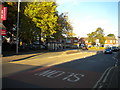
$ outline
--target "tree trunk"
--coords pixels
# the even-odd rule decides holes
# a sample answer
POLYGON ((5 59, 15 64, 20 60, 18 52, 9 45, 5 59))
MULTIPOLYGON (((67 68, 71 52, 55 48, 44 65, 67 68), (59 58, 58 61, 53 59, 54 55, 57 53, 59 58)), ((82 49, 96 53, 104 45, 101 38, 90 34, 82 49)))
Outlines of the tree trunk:
MULTIPOLYGON (((39 28, 38 27, 39 31, 39 44, 43 43, 42 42, 41 39, 41 29, 39 28)), ((39 49, 41 49, 40 45, 39 46, 39 49)))

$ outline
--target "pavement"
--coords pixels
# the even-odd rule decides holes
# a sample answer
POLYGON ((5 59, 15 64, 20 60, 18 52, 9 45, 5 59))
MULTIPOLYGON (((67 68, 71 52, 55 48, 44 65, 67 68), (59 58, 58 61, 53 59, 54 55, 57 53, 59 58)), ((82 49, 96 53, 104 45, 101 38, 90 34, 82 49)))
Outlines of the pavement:
POLYGON ((8 76, 14 73, 20 72, 26 70, 34 68, 39 67, 51 66, 63 63, 63 62, 67 62, 73 60, 73 58, 76 59, 78 59, 78 56, 82 58, 93 55, 94 54, 96 54, 96 52, 91 52, 87 54, 86 53, 88 52, 84 51, 82 51, 75 49, 71 49, 73 50, 68 50, 53 52, 42 52, 25 54, 19 55, 15 55, 7 56, 2 58, 2 75, 3 77, 8 76), (59 58, 63 56, 67 57, 63 59, 62 57, 61 59, 59 58), (52 59, 54 58, 57 60, 52 59), (68 56, 70 55, 71 57, 68 56), (75 55, 77 56, 74 56, 75 55))
MULTIPOLYGON (((86 51, 86 50, 71 49, 63 49, 65 50, 54 51, 42 50, 34 51, 20 52, 19 53, 19 54, 14 53, 16 52, 7 52, 6 54, 2 55, 2 63, 4 63, 12 61, 16 61, 28 59, 35 58, 41 56, 39 57, 44 57, 55 56, 67 54, 71 54, 83 52, 86 52, 86 51)), ((94 51, 90 50, 88 51, 87 52, 95 52, 99 53, 102 51, 94 51)))
POLYGON ((22 60, 25 59, 23 60, 27 59, 34 58, 41 55, 42 57, 46 57, 46 55, 49 56, 53 56, 65 54, 69 54, 81 52, 76 49, 74 49, 68 50, 70 49, 66 49, 62 51, 50 51, 46 50, 34 51, 23 52, 19 52, 19 54, 15 54, 15 52, 7 52, 7 53, 3 55, 2 59, 2 63, 8 62, 16 60, 22 60))

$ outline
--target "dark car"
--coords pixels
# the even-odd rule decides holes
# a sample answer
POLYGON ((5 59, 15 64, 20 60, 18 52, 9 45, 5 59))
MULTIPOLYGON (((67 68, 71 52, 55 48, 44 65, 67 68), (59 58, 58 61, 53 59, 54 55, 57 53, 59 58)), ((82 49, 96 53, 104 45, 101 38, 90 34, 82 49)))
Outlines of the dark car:
POLYGON ((36 46, 32 44, 26 44, 21 46, 20 45, 19 50, 36 50, 36 46))
POLYGON ((88 50, 88 49, 85 45, 84 47, 83 45, 82 50, 88 50))
POLYGON ((112 51, 116 51, 115 52, 119 51, 119 48, 114 46, 115 47, 111 47, 112 51))
POLYGON ((42 44, 33 44, 36 48, 37 49, 43 49, 41 50, 47 49, 47 46, 42 44))
POLYGON ((104 50, 103 53, 108 54, 112 54, 112 50, 109 48, 108 48, 104 50))

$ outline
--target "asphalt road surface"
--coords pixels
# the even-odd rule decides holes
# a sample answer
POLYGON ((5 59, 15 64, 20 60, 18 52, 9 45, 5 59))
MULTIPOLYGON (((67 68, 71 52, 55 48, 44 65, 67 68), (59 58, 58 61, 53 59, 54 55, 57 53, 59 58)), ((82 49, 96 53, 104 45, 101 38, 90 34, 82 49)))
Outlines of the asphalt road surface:
MULTIPOLYGON (((40 66, 39 65, 34 68, 12 74, 3 78, 3 84, 2 82, 3 88, 2 86, 3 90, 5 88, 94 88, 99 80, 106 71, 116 65, 115 53, 111 54, 107 54, 99 53, 98 54, 91 56, 82 58, 78 58, 79 56, 79 54, 77 54, 76 59, 62 63, 56 64, 56 65, 40 66)), ((62 55, 61 57, 56 57, 55 56, 55 60, 64 60, 66 59, 66 56, 62 55)), ((70 54, 68 57, 72 57, 70 54)), ((53 59, 54 59, 54 58, 50 58, 53 59)), ((90 53, 89 51, 88 53, 90 53)))

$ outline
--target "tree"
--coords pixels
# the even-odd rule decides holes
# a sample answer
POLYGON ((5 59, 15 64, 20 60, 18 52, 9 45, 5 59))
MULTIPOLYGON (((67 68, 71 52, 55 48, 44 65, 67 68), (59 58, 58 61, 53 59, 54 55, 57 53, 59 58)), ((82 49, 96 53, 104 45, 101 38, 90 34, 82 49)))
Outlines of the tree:
POLYGON ((51 37, 51 34, 52 36, 55 32, 56 33, 55 29, 57 22, 58 16, 57 18, 56 11, 57 13, 56 9, 57 5, 56 7, 56 2, 28 2, 26 8, 25 6, 24 15, 29 18, 33 21, 37 28, 37 31, 36 31, 38 35, 41 39, 41 37, 44 39, 51 37))
POLYGON ((111 37, 115 37, 115 35, 113 34, 109 34, 106 36, 111 37))
POLYGON ((60 13, 62 14, 58 15, 58 18, 56 28, 56 33, 53 34, 53 37, 56 39, 63 39, 65 37, 72 37, 76 34, 73 33, 73 28, 69 20, 68 19, 68 15, 67 17, 66 13, 60 13))
POLYGON ((87 34, 88 36, 88 42, 91 42, 92 45, 95 45, 96 39, 96 32, 94 32, 87 34))
MULTIPOLYGON (((38 36, 40 39, 39 41, 41 41, 41 37, 43 40, 52 39, 50 38, 59 39, 64 38, 65 34, 67 38, 68 37, 72 37, 74 35, 73 30, 73 28, 69 20, 68 21, 68 16, 64 13, 58 15, 58 11, 56 10, 57 4, 56 6, 56 2, 52 1, 53 2, 21 2, 20 5, 20 21, 19 38, 21 41, 25 41, 31 43, 37 40, 38 36)), ((8 36, 10 37, 14 36, 14 38, 16 37, 17 25, 16 26, 17 18, 17 5, 18 3, 13 2, 9 2, 5 4, 9 6, 8 16, 8 20, 4 22, 7 22, 5 23, 8 29, 8 36)))
POLYGON ((106 39, 105 38, 103 31, 105 31, 103 29, 99 27, 99 28, 96 29, 96 31, 88 34, 87 33, 88 37, 88 41, 92 43, 92 45, 95 44, 97 38, 98 40, 99 38, 99 43, 102 44, 104 44, 106 39))
POLYGON ((73 28, 70 21, 69 20, 67 14, 65 13, 64 18, 64 22, 63 26, 64 24, 63 35, 64 33, 66 37, 72 37, 76 34, 73 33, 73 28))
POLYGON ((22 41, 29 43, 31 43, 37 40, 37 31, 36 33, 37 29, 35 24, 32 20, 32 19, 26 16, 25 17, 24 11, 27 4, 27 2, 21 2, 20 6, 21 4, 20 9, 20 26, 19 37, 21 40, 22 41))
POLYGON ((11 39, 12 42, 13 40, 16 36, 16 28, 17 14, 17 2, 5 2, 2 4, 6 7, 8 7, 7 10, 7 20, 3 21, 4 26, 5 25, 7 32, 7 36, 5 36, 11 39))
POLYGON ((102 44, 104 44, 106 39, 105 40, 104 32, 103 34, 104 30, 103 29, 99 27, 100 28, 97 28, 95 32, 96 32, 97 35, 96 36, 97 39, 99 39, 99 43, 102 44))
MULTIPOLYGON (((20 25, 19 25, 20 27, 19 32, 19 36, 18 36, 21 41, 23 41, 32 42, 36 35, 32 32, 35 32, 32 30, 35 30, 35 25, 30 18, 26 17, 24 14, 24 10, 27 3, 25 2, 21 2, 20 5, 20 18, 19 16, 20 20, 20 25)), ((7 16, 7 20, 3 22, 7 29, 7 37, 10 37, 12 43, 12 40, 13 42, 15 37, 16 39, 17 29, 17 22, 18 8, 18 3, 16 2, 7 2, 3 3, 4 5, 4 6, 8 7, 7 16)))

